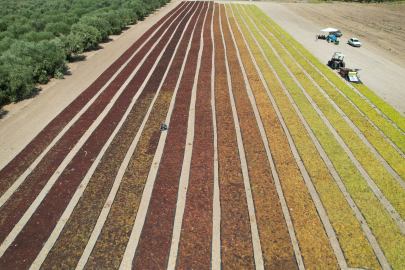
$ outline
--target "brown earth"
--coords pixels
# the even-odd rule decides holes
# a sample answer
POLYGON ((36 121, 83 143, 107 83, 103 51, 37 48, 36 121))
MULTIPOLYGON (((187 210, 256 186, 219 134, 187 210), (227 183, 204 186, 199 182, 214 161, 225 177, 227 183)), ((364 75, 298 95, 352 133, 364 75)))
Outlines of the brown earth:
POLYGON ((0 170, 25 147, 42 129, 90 85, 99 76, 140 37, 154 24, 165 15, 182 2, 177 0, 173 0, 153 14, 150 14, 146 19, 128 27, 121 35, 110 36, 110 41, 106 43, 101 43, 99 50, 83 53, 85 61, 77 61, 68 65, 68 74, 61 80, 51 79, 48 84, 39 86, 41 89, 34 97, 7 105, 0 109, 0 170))
POLYGON ((292 11, 307 19, 320 25, 326 28, 332 25, 341 30, 344 34, 344 41, 350 37, 356 37, 369 47, 379 47, 379 52, 392 61, 400 65, 404 65, 405 61, 405 4, 366 4, 335 2, 332 4, 317 4, 299 3, 292 5, 285 5, 292 11))
MULTIPOLYGON (((236 2, 255 4, 319 59, 326 63, 336 50, 346 54, 345 60, 347 67, 360 68, 361 80, 371 89, 397 110, 405 117, 405 91, 403 90, 405 69, 405 15, 405 4, 365 4, 336 2, 319 4, 302 2, 292 4, 292 0, 288 2, 236 2), (339 28, 343 33, 340 45, 336 46, 323 41, 315 41, 315 36, 323 33, 319 31, 327 27, 339 28), (346 40, 352 37, 358 37, 363 44, 362 48, 354 48, 346 44, 346 40)), ((69 64, 70 75, 61 80, 52 79, 48 84, 44 85, 36 97, 2 107, 0 114, 0 170, 19 152, 59 113, 84 90, 140 36, 160 18, 181 2, 174 0, 158 12, 152 14, 145 20, 129 27, 123 34, 111 37, 113 41, 101 45, 102 49, 86 53, 87 60, 69 64)))

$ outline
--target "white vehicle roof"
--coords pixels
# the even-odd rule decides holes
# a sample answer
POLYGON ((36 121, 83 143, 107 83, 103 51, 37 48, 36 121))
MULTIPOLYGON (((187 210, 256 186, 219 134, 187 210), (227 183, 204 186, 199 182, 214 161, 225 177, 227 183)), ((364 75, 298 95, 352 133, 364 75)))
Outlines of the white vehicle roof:
POLYGON ((320 31, 325 32, 334 32, 339 30, 337 29, 331 28, 327 28, 320 31))

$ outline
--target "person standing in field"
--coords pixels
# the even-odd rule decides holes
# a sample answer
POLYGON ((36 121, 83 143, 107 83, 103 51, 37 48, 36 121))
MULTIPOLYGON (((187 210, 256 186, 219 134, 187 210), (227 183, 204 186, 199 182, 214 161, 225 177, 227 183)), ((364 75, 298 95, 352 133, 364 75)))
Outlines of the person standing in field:
POLYGON ((167 130, 167 126, 162 120, 161 122, 161 126, 160 124, 161 130, 162 131, 163 131, 167 130))

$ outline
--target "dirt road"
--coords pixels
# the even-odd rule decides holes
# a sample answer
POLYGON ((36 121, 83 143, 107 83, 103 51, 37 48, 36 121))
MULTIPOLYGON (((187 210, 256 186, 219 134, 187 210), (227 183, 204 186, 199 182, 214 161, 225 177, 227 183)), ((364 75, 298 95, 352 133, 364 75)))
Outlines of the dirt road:
POLYGON ((345 60, 347 67, 361 69, 360 73, 361 79, 367 86, 404 116, 405 114, 405 93, 404 89, 405 59, 405 18, 403 14, 405 5, 363 5, 343 3, 324 4, 294 3, 255 2, 255 4, 313 54, 326 64, 335 51, 339 51, 346 55, 345 60), (320 30, 329 27, 341 29, 343 35, 338 46, 330 44, 323 40, 315 41, 315 36, 321 34, 320 30), (352 37, 358 37, 362 43, 362 48, 354 48, 347 44, 347 40, 352 37))
MULTIPOLYGON (((326 63, 336 50, 346 54, 346 63, 348 67, 360 68, 361 79, 371 89, 403 115, 405 115, 405 93, 403 89, 405 69, 405 29, 404 16, 399 16, 405 10, 405 5, 364 5, 336 3, 331 4, 288 3, 254 2, 268 15, 318 58, 326 63), (337 46, 321 41, 315 42, 315 35, 321 34, 320 30, 329 26, 341 29, 345 35, 341 38, 341 44, 337 46), (351 36, 360 38, 363 45, 361 49, 352 47, 344 43, 351 36), (339 20, 330 14, 336 13, 344 14, 344 20, 339 20), (378 20, 370 21, 365 19, 369 14, 373 14, 373 18, 380 16, 378 20)), ((69 64, 70 75, 61 80, 52 79, 47 85, 43 86, 37 97, 5 106, 0 119, 0 168, 2 168, 59 113, 86 88, 118 57, 133 43, 135 38, 143 33, 171 8, 178 5, 179 1, 173 1, 160 12, 151 15, 144 21, 132 26, 121 35, 111 37, 114 41, 101 45, 103 49, 85 54, 87 58, 83 61, 69 64)))
POLYGON ((35 97, 21 101, 15 104, 10 104, 3 107, 0 122, 0 170, 28 144, 40 131, 95 80, 99 76, 144 33, 161 18, 178 5, 182 1, 174 0, 157 12, 148 16, 145 20, 131 26, 120 35, 116 36, 109 36, 113 41, 100 44, 101 50, 84 53, 86 60, 69 64, 68 75, 62 80, 53 79, 46 85, 39 86, 43 89, 35 97))
MULTIPOLYGON (((284 4, 259 3, 260 8, 250 5, 226 5, 208 1, 183 1, 172 3, 96 51, 88 53, 86 61, 72 63, 66 80, 52 80, 36 97, 6 107, 7 112, 0 121, 0 269, 128 269, 132 268, 153 269, 197 268, 258 269, 405 269, 405 225, 405 120, 377 102, 372 103, 355 94, 351 86, 327 67, 323 61, 340 48, 347 54, 347 65, 376 65, 366 57, 374 51, 372 47, 353 48, 343 43, 338 46, 315 40, 314 34, 322 26, 297 15, 284 4), (270 19, 261 8, 320 59, 316 58, 270 19), (381 108, 387 115, 381 115, 373 108, 381 108)), ((382 86, 389 89, 401 83, 401 75, 392 71, 395 62, 374 53, 372 60, 386 65, 380 70, 369 68, 362 71, 375 76, 362 78, 371 88, 378 87, 379 71, 391 80, 382 86)), ((398 91, 397 104, 403 99, 398 91)))

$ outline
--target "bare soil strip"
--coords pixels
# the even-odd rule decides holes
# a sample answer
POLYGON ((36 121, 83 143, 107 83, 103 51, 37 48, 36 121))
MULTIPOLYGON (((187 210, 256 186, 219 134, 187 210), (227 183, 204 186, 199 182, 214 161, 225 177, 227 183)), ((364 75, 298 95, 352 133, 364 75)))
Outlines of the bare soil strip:
MULTIPOLYGON (((95 119, 114 96, 127 79, 129 75, 138 63, 142 60, 142 56, 146 54, 150 48, 161 37, 157 36, 149 41, 150 45, 145 47, 142 51, 137 54, 141 57, 133 59, 124 69, 116 79, 99 97, 91 106, 58 142, 35 169, 15 193, 11 192, 12 196, 10 200, 2 207, 0 214, 0 224, 8 223, 9 228, 18 219, 40 191, 47 181, 75 144, 95 119), (10 221, 10 211, 14 212, 10 221), (30 194, 29 198, 26 194, 30 194), (17 212, 17 207, 19 208, 17 212)), ((3 227, 2 233, 3 237, 3 241, 8 230, 3 227)), ((2 197, 3 204, 7 200, 2 197)), ((83 136, 86 140, 89 135, 83 136)), ((163 28, 162 32, 167 30, 163 28)))
POLYGON ((405 197, 405 192, 369 151, 348 125, 319 91, 289 56, 271 36, 267 35, 260 22, 249 12, 251 17, 259 28, 263 37, 267 38, 269 44, 277 58, 294 81, 298 87, 291 88, 290 92, 294 100, 301 109, 304 107, 310 108, 312 106, 329 130, 334 136, 362 174, 376 195, 395 221, 400 229, 405 233, 405 223, 400 216, 405 206, 400 198, 405 197), (391 200, 384 199, 384 195, 391 200), (297 91, 299 87, 300 91, 297 91))
MULTIPOLYGON (((24 263, 31 263, 27 258, 33 259, 33 254, 39 251, 43 243, 53 229, 58 219, 69 202, 74 191, 89 168, 104 144, 118 123, 115 119, 121 119, 133 97, 141 86, 163 48, 168 41, 174 29, 167 32, 142 66, 140 70, 130 82, 99 126, 91 135, 77 155, 73 159, 58 179, 58 184, 54 185, 50 191, 43 200, 37 211, 14 241, 12 246, 3 256, 0 260, 0 262, 5 264, 16 263, 14 256, 20 252, 20 249, 24 249, 27 257, 24 263), (25 240, 27 234, 31 234, 37 227, 39 223, 42 228, 41 232, 36 233, 34 239, 31 240, 33 244, 29 250, 25 249, 20 242, 25 240)), ((7 239, 7 243, 11 244, 9 235, 7 239)), ((23 218, 28 218, 26 213, 23 218)), ((24 202, 29 201, 27 197, 24 202)), ((14 214, 14 218, 19 217, 14 214)))
MULTIPOLYGON (((148 170, 151 165, 149 160, 151 159, 156 148, 154 144, 158 138, 158 124, 162 117, 167 111, 168 104, 168 100, 173 92, 173 88, 167 89, 163 86, 152 110, 136 149, 122 181, 107 220, 88 262, 86 267, 97 268, 105 266, 105 258, 114 258, 108 262, 109 267, 117 268, 120 264, 131 230, 138 207, 143 187, 144 186, 148 170), (111 240, 117 243, 117 248, 113 250, 108 247, 111 240)), ((186 23, 191 15, 184 16, 184 23, 179 27, 183 29, 186 23)), ((181 51, 183 41, 188 38, 186 33, 183 40, 176 55, 176 60, 179 56, 178 52, 181 51)), ((167 75, 166 80, 170 79, 171 74, 167 75)), ((96 228, 99 233, 102 228, 96 228)), ((195 11, 194 7, 191 13, 195 11)))
MULTIPOLYGON (((264 264, 261 243, 259 234, 256 214, 251 185, 249 178, 249 171, 251 176, 257 173, 263 173, 262 178, 268 178, 271 170, 265 166, 256 163, 266 159, 260 159, 259 155, 265 153, 259 150, 261 145, 259 140, 255 142, 254 137, 258 135, 257 125, 255 125, 254 116, 250 113, 253 111, 249 109, 249 99, 241 100, 240 94, 246 91, 246 86, 239 61, 230 31, 228 26, 225 5, 220 5, 221 9, 220 16, 222 37, 225 49, 228 84, 228 88, 235 128, 237 139, 238 150, 241 163, 242 174, 247 202, 252 238, 252 242, 256 269, 264 269, 264 264), (237 112, 236 103, 238 103, 240 112, 237 112), (262 171, 258 172, 256 166, 261 167, 262 171), (245 136, 245 141, 242 137, 242 129, 245 136), (251 162, 249 168, 247 162, 251 162), (245 144, 247 149, 245 151, 245 144), (244 102, 246 104, 240 104, 244 102)), ((252 178, 253 186, 257 179, 252 178)))
POLYGON ((214 33, 215 55, 215 94, 216 116, 218 131, 219 182, 221 205, 221 256, 222 268, 236 268, 253 269, 254 265, 253 250, 248 211, 246 201, 240 162, 237 145, 236 136, 232 112, 229 96, 225 58, 226 57, 220 28, 219 13, 219 5, 215 4, 214 22, 213 26, 214 33))
POLYGON ((187 121, 192 89, 194 82, 193 78, 196 71, 199 48, 199 42, 206 10, 208 5, 206 3, 202 13, 200 7, 198 14, 199 18, 195 17, 190 24, 195 27, 190 49, 183 75, 176 98, 176 102, 170 122, 168 132, 166 143, 159 169, 154 186, 154 191, 151 198, 147 215, 133 264, 134 268, 138 267, 155 268, 167 267, 167 260, 171 243, 175 210, 179 184, 179 179, 184 156, 186 135, 187 135, 187 121))
POLYGON ((211 36, 211 24, 213 13, 213 2, 210 1, 203 32, 203 45, 202 58, 197 87, 197 103, 195 115, 195 135, 193 145, 193 153, 192 157, 187 197, 176 266, 180 269, 190 269, 194 267, 200 269, 209 268, 211 261, 212 221, 213 205, 212 201, 213 195, 214 160, 213 121, 210 100, 211 102, 211 78, 212 62, 208 60, 212 57, 213 47, 211 36))
MULTIPOLYGON (((176 263, 178 252, 179 244, 184 216, 186 200, 188 193, 188 189, 190 185, 190 176, 191 166, 194 144, 195 133, 196 125, 195 127, 196 113, 197 89, 202 57, 203 47, 203 38, 207 16, 208 7, 200 17, 204 17, 202 25, 203 25, 202 31, 200 31, 199 46, 199 50, 191 96, 187 127, 187 132, 185 150, 181 173, 180 176, 178 193, 176 206, 171 245, 167 269, 174 270, 176 267, 176 263)), ((197 43, 197 36, 192 40, 197 43)), ((193 49, 198 50, 195 46, 193 49)), ((209 214, 212 211, 208 211, 209 214)))
MULTIPOLYGON (((166 69, 167 68, 182 32, 177 30, 172 37, 159 62, 149 79, 147 84, 143 86, 144 90, 138 99, 137 104, 132 110, 128 110, 127 115, 121 121, 125 121, 122 126, 118 126, 119 132, 106 153, 101 153, 104 155, 99 166, 91 178, 88 187, 84 186, 86 189, 83 196, 78 203, 67 225, 65 226, 66 221, 60 221, 63 230, 51 253, 48 257, 44 266, 45 269, 49 265, 63 267, 61 268, 73 267, 82 253, 91 233, 94 234, 93 228, 102 209, 104 211, 110 208, 104 205, 108 194, 116 177, 117 171, 122 167, 121 163, 125 156, 135 136, 140 133, 139 129, 150 104, 154 98, 166 69), (70 240, 78 234, 82 237, 73 242, 70 240), (66 261, 60 258, 70 258, 66 261)), ((74 203, 72 198, 70 204, 74 203)), ((73 205, 70 211, 72 214, 73 205)), ((127 165, 127 163, 124 168, 124 172, 127 165)), ((179 20, 183 19, 182 15, 179 20)), ((113 200, 108 204, 111 205, 113 200)), ((65 219, 69 218, 69 214, 66 218, 65 219)))
MULTIPOLYGON (((211 71, 211 107, 213 123, 213 127, 214 157, 214 176, 213 199, 213 214, 212 218, 213 222, 212 237, 212 253, 211 268, 214 270, 221 270, 221 212, 220 198, 219 175, 218 147, 218 132, 216 114, 215 89, 215 82, 216 84, 215 73, 216 75, 215 68, 216 65, 215 60, 216 58, 214 36, 214 16, 212 16, 211 23, 211 38, 213 45, 213 49, 211 59, 212 66, 211 71)), ((215 4, 214 6, 214 12, 215 10, 215 4)))
MULTIPOLYGON (((396 248, 392 249, 392 241, 396 242, 395 246, 397 247, 402 245, 403 236, 400 232, 398 227, 395 226, 391 218, 387 217, 388 213, 383 209, 370 190, 356 169, 348 158, 345 153, 341 153, 343 149, 338 146, 334 140, 334 135, 328 135, 323 131, 317 130, 323 125, 322 122, 312 123, 317 118, 312 116, 307 118, 312 128, 337 169, 350 193, 362 212, 373 231, 378 241, 385 253, 391 265, 401 265, 401 261, 396 248)), ((304 113, 308 113, 309 107, 303 107, 304 113)), ((287 77, 283 74, 282 78, 283 80, 287 77)))
MULTIPOLYGON (((274 158, 279 175, 281 181, 288 206, 291 210, 290 214, 294 222, 297 237, 304 259, 304 263, 307 267, 311 267, 315 265, 323 265, 324 267, 337 268, 337 263, 324 229, 317 213, 314 205, 303 180, 295 159, 290 149, 289 143, 281 144, 279 139, 274 145, 270 139, 270 149, 274 152, 274 158), (323 257, 322 259, 315 254, 322 253, 323 257), (283 152, 278 152, 282 146, 285 148, 283 152), (316 243, 310 240, 315 238, 319 240, 316 243)), ((241 11, 244 20, 250 29, 248 30, 240 22, 239 25, 243 27, 245 37, 254 38, 248 31, 253 31, 255 38, 259 37, 254 25, 250 21, 244 11, 241 11)), ((277 90, 281 90, 279 86, 277 88, 277 79, 265 69, 269 69, 265 63, 261 72, 269 77, 266 80, 269 87, 272 91, 277 90)), ((258 61, 260 56, 257 55, 256 61, 258 61)), ((293 121, 295 126, 298 122, 293 121)), ((283 136, 283 140, 287 139, 283 136)), ((256 54, 260 53, 257 50, 256 54)))
MULTIPOLYGON (((149 40, 149 46, 156 42, 165 28, 168 22, 163 23, 168 20, 173 20, 173 15, 180 10, 184 9, 183 5, 179 5, 178 7, 164 17, 143 35, 129 48, 106 70, 83 92, 34 138, 21 152, 0 171, 0 180, 2 184, 0 188, 0 194, 2 194, 9 188, 12 183, 20 177, 63 129, 92 98, 99 93, 100 89, 105 85, 116 72, 122 69, 122 67, 126 62, 145 42, 149 40), (152 33, 159 29, 152 38, 153 42, 150 41, 152 33)), ((124 81, 115 79, 113 83, 116 84, 122 83, 126 80, 124 76, 124 81)), ((143 54, 138 54, 141 59, 143 54)), ((119 89, 118 84, 115 90, 119 89)))
MULTIPOLYGON (((260 118, 256 103, 252 94, 252 88, 256 93, 257 91, 265 95, 257 98, 261 101, 267 99, 267 95, 253 63, 229 6, 227 6, 228 21, 232 29, 232 35, 235 43, 237 54, 236 56, 242 68, 243 77, 247 80, 246 85, 248 92, 242 90, 235 92, 236 104, 239 113, 244 141, 248 159, 249 171, 260 233, 261 244, 266 268, 297 269, 297 263, 294 257, 294 253, 290 237, 284 219, 279 198, 274 181, 272 177, 272 173, 277 176, 277 172, 272 170, 269 163, 271 159, 271 153, 265 153, 266 145, 262 146, 261 144, 268 144, 267 136, 261 140, 260 136, 266 136, 264 129, 260 132, 255 123, 255 120, 259 126, 263 124, 260 118), (253 103, 249 104, 251 100, 253 103), (252 113, 253 108, 254 116, 252 113)), ((271 118, 266 112, 272 110, 267 101, 266 105, 260 108, 264 122, 271 118)))

